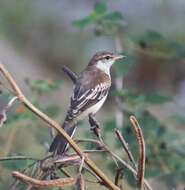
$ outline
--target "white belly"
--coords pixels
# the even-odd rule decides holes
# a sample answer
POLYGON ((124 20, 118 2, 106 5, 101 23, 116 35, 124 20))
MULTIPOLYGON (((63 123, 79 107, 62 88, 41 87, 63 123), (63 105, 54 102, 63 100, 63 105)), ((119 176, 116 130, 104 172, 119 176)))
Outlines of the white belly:
POLYGON ((78 116, 78 120, 81 120, 88 116, 90 114, 96 114, 97 111, 101 108, 107 97, 107 95, 101 99, 98 103, 92 106, 84 112, 78 116))

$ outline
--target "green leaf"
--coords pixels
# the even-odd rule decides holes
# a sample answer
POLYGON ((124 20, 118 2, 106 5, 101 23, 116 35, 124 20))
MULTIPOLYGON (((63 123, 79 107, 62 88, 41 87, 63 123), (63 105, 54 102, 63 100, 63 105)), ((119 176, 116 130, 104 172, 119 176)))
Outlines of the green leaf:
POLYGON ((85 17, 85 18, 74 21, 73 20, 73 25, 81 29, 83 29, 88 26, 94 22, 93 16, 92 15, 85 17))
POLYGON ((113 12, 106 14, 103 18, 104 20, 114 22, 123 21, 123 17, 121 13, 117 11, 114 12, 113 12))
POLYGON ((101 15, 105 13, 107 10, 106 2, 104 1, 100 2, 99 2, 95 4, 95 6, 94 11, 95 11, 97 15, 101 15))
POLYGON ((167 102, 172 101, 172 98, 168 96, 164 96, 157 93, 155 94, 147 95, 145 99, 146 101, 147 102, 151 104, 162 104, 167 102))

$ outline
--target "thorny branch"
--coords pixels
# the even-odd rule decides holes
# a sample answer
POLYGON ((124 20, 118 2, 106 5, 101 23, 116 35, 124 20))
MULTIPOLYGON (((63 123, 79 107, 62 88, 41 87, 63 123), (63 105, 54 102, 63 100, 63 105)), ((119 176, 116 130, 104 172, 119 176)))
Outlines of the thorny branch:
MULTIPOLYGON (((125 161, 116 154, 110 150, 108 146, 103 142, 98 140, 90 139, 80 139, 76 141, 79 142, 87 142, 94 143, 99 146, 112 156, 114 158, 118 161, 126 168, 132 173, 133 173, 134 176, 137 177, 137 173, 138 173, 136 169, 135 169, 125 161)), ((145 189, 152 190, 152 188, 146 180, 144 178, 143 184, 144 182, 144 186, 147 188, 145 189)))
POLYGON ((12 156, 8 157, 0 157, 0 161, 4 161, 15 160, 30 160, 37 161, 37 159, 31 157, 19 156, 12 156))
POLYGON ((145 145, 144 138, 142 132, 142 131, 137 120, 134 116, 132 116, 130 117, 130 121, 132 124, 133 128, 135 132, 139 147, 139 155, 138 168, 137 173, 138 185, 139 189, 142 189, 143 185, 144 178, 145 166, 145 145))
POLYGON ((46 188, 57 187, 61 187, 74 185, 76 183, 76 179, 71 177, 67 178, 63 178, 51 180, 40 180, 32 178, 19 172, 15 171, 13 173, 12 171, 12 176, 22 181, 35 187, 41 188, 45 188, 48 187, 46 188))
POLYGON ((1 63, 0 65, 0 70, 3 75, 7 80, 10 84, 12 88, 15 92, 19 100, 29 109, 34 113, 41 119, 46 122, 49 126, 57 130, 66 140, 78 155, 82 158, 84 157, 84 162, 88 165, 88 166, 104 183, 106 185, 111 189, 113 190, 117 190, 119 189, 96 165, 89 157, 83 155, 83 153, 79 147, 69 135, 62 129, 60 125, 49 117, 34 106, 24 95, 14 80, 10 74, 1 63))
POLYGON ((117 128, 115 131, 115 132, 117 136, 117 137, 121 143, 122 146, 127 154, 129 159, 133 164, 136 170, 136 168, 137 168, 135 160, 132 154, 128 144, 121 133, 117 128))
MULTIPOLYGON (((0 66, 0 70, 11 86, 14 91, 14 95, 29 109, 49 125, 49 127, 55 128, 68 142, 77 154, 67 155, 67 157, 63 157, 60 159, 56 159, 49 157, 44 158, 43 160, 37 160, 39 167, 41 167, 42 171, 39 175, 36 176, 37 179, 29 177, 28 176, 18 172, 13 172, 12 175, 18 179, 26 183, 30 184, 27 189, 31 190, 34 186, 42 188, 45 187, 58 187, 66 184, 71 185, 76 184, 77 189, 85 189, 85 182, 82 173, 79 172, 78 178, 74 178, 64 170, 61 166, 76 165, 80 166, 80 172, 81 172, 82 168, 89 172, 98 179, 97 183, 104 185, 108 188, 113 190, 117 190, 123 187, 121 185, 122 175, 122 168, 117 171, 115 178, 115 184, 89 159, 88 154, 92 153, 96 153, 105 152, 109 154, 116 163, 119 162, 130 171, 132 172, 136 178, 137 176, 138 186, 141 190, 143 185, 147 190, 153 190, 148 183, 144 178, 145 160, 145 151, 143 135, 138 123, 135 117, 131 115, 130 120, 135 130, 139 146, 139 156, 138 169, 136 168, 136 164, 133 156, 130 150, 128 145, 119 130, 116 130, 115 132, 118 138, 134 167, 134 168, 112 151, 104 142, 100 135, 95 134, 98 138, 98 140, 92 139, 80 139, 75 142, 75 141, 70 138, 60 126, 59 124, 54 121, 46 115, 31 104, 24 95, 19 88, 16 83, 8 72, 1 63, 0 66), (53 173, 49 170, 58 169, 62 171, 67 177, 58 179, 54 178, 51 180, 45 180, 42 177, 40 181, 38 176, 43 176, 43 171, 53 173), (76 143, 84 143, 82 142, 95 143, 102 150, 84 150, 82 151, 76 143), (84 163, 83 165, 82 159, 84 159, 84 163), (48 161, 49 165, 46 165, 48 161)), ((77 78, 76 74, 67 67, 63 67, 64 72, 69 76, 74 84, 77 78)), ((24 157, 19 157, 19 159, 24 159, 24 157)), ((7 157, 7 160, 12 159, 7 157)), ((46 173, 45 176, 49 176, 46 173)), ((97 131, 100 133, 100 130, 97 131)))

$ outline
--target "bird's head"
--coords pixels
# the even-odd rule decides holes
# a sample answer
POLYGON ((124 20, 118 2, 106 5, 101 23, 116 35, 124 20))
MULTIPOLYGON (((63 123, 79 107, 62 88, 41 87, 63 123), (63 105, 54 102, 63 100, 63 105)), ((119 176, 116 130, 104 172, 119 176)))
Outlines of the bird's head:
POLYGON ((126 56, 114 54, 110 52, 99 52, 95 54, 92 58, 89 63, 89 66, 94 66, 108 74, 110 73, 110 69, 111 67, 116 61, 121 59, 125 57, 126 56))

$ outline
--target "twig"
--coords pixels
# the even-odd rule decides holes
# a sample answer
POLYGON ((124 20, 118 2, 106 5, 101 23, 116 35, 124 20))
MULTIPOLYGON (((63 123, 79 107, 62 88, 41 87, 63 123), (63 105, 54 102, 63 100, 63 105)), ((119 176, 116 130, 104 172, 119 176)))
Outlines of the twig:
POLYGON ((75 84, 78 77, 77 76, 73 71, 66 66, 63 66, 62 68, 65 74, 66 73, 67 74, 70 79, 71 79, 74 84, 75 84))
POLYGON ((87 143, 88 142, 89 143, 93 143, 98 145, 101 146, 101 142, 97 140, 93 139, 91 139, 85 138, 87 139, 83 138, 85 139, 75 139, 75 142, 78 143, 82 142, 87 143))
POLYGON ((78 162, 80 162, 80 157, 77 155, 69 155, 71 156, 67 156, 60 158, 62 159, 57 159, 54 163, 58 164, 62 164, 66 165, 78 162))
MULTIPOLYGON (((13 183, 12 182, 11 189, 9 190, 16 190, 17 188, 16 187, 20 182, 20 181, 16 179, 13 183)), ((30 164, 20 172, 23 173, 25 174, 29 168, 31 168, 34 164, 35 166, 35 163, 31 163, 33 164, 30 164)))
POLYGON ((136 163, 132 154, 132 152, 131 152, 127 142, 125 140, 123 136, 119 130, 117 129, 116 128, 115 132, 119 140, 120 141, 123 148, 127 154, 129 159, 133 164, 136 170, 137 166, 136 163))
POLYGON ((79 168, 79 173, 81 173, 84 165, 84 156, 81 160, 81 162, 79 168))
POLYGON ((14 103, 18 98, 17 96, 14 96, 3 109, 0 114, 0 127, 2 127, 2 125, 6 122, 7 118, 7 113, 14 103))
POLYGON ((102 152, 106 153, 108 151, 106 150, 95 150, 91 149, 93 150, 83 150, 84 153, 102 153, 102 152))
MULTIPOLYGON (((115 158, 125 167, 131 172, 133 173, 136 178, 137 174, 137 171, 131 166, 122 159, 116 154, 109 149, 109 147, 107 150, 107 147, 104 143, 102 146, 102 142, 98 141, 99 140, 89 139, 79 139, 76 141, 81 142, 87 142, 94 143, 99 145, 108 152, 115 158)), ((145 187, 149 190, 152 190, 152 188, 146 180, 144 178, 144 183, 145 187)))
MULTIPOLYGON (((29 109, 50 126, 48 127, 51 127, 57 130, 66 140, 78 155, 82 158, 84 157, 83 153, 79 147, 74 141, 65 131, 60 125, 49 117, 34 106, 24 95, 12 77, 2 64, 0 64, 0 70, 4 76, 10 84, 12 88, 15 92, 20 101, 29 109)), ((84 161, 95 174, 111 189, 113 190, 117 190, 119 189, 103 172, 97 167, 93 161, 86 156, 85 155, 84 161)))
POLYGON ((77 178, 76 185, 76 190, 85 190, 85 181, 83 175, 80 173, 79 173, 77 178))
POLYGON ((137 176, 138 182, 138 186, 140 190, 143 188, 144 175, 145 171, 145 145, 144 138, 142 132, 142 131, 137 120, 134 116, 131 116, 130 119, 131 122, 136 135, 139 147, 139 154, 138 167, 137 176))
POLYGON ((0 161, 4 161, 15 160, 29 160, 38 161, 38 159, 30 157, 20 156, 12 156, 8 157, 0 157, 0 161))
POLYGON ((76 179, 71 177, 72 178, 63 178, 52 180, 40 180, 32 178, 26 175, 16 171, 14 171, 13 173, 12 171, 12 176, 20 180, 25 183, 32 185, 32 186, 42 188, 61 187, 74 185, 76 183, 76 179))
POLYGON ((60 171, 67 177, 71 177, 71 175, 63 168, 59 168, 60 171))
POLYGON ((122 190, 123 188, 122 184, 123 176, 123 168, 119 168, 121 169, 117 169, 116 175, 115 178, 115 185, 116 185, 122 190))

